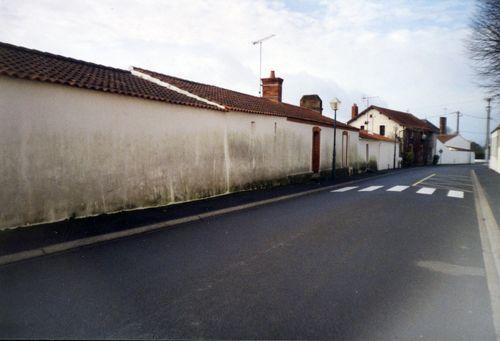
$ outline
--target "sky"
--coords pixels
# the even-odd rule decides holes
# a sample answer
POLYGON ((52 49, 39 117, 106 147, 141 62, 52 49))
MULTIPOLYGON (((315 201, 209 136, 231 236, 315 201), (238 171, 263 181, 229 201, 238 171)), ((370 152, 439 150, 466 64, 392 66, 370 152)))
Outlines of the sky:
MULTIPOLYGON (((439 116, 447 114, 449 127, 455 130, 457 116, 449 114, 458 110, 464 114, 460 119, 460 132, 467 138, 483 145, 485 141, 485 91, 479 87, 465 48, 466 40, 470 32, 469 23, 475 9, 474 0, 418 0, 412 1, 390 0, 379 1, 367 0, 226 0, 205 1, 199 0, 147 0, 143 1, 85 0, 78 1, 42 0, 0 0, 0 41, 124 69, 133 65, 175 76, 255 95, 259 92, 259 48, 251 42, 271 34, 277 35, 263 43, 262 75, 267 77, 271 69, 283 80, 283 101, 298 105, 303 94, 317 94, 323 99, 324 115, 333 116, 328 103, 335 96, 342 101, 337 120, 345 122, 350 118, 351 105, 356 102, 361 110, 368 104, 362 98, 368 96, 372 104, 412 113, 438 125, 439 116)), ((492 127, 500 123, 499 109, 494 104, 492 127)))

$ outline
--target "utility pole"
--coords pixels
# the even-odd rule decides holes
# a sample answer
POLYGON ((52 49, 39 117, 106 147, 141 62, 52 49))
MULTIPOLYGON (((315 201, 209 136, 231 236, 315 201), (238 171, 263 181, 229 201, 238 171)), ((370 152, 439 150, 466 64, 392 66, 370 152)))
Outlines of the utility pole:
POLYGON ((490 157, 490 128, 491 102, 492 98, 486 98, 487 103, 486 110, 487 114, 486 125, 486 135, 485 154, 485 161, 488 161, 490 157))
POLYGON ((456 125, 456 133, 459 134, 459 119, 462 115, 463 116, 460 112, 461 111, 456 111, 457 118, 456 125))
POLYGON ((275 34, 273 34, 253 42, 251 43, 254 45, 259 44, 259 97, 262 93, 262 80, 261 82, 262 76, 262 43, 267 40, 275 36, 275 34))

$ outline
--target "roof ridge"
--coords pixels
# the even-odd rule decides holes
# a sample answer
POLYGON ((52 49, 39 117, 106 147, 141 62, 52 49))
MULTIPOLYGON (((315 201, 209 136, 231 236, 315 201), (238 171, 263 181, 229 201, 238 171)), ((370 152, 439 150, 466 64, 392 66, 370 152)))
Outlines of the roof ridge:
POLYGON ((82 64, 106 69, 110 70, 123 72, 126 73, 130 73, 129 70, 122 69, 101 64, 86 61, 78 59, 57 54, 49 52, 29 48, 0 41, 0 47, 3 47, 12 49, 19 50, 30 53, 44 56, 61 60, 82 64))
POLYGON ((201 85, 214 87, 220 89, 228 91, 230 91, 243 95, 257 98, 261 99, 268 100, 268 99, 262 97, 256 96, 249 94, 230 89, 224 88, 220 86, 204 83, 186 79, 184 78, 179 77, 170 75, 147 69, 145 69, 138 67, 132 66, 132 68, 154 73, 176 79, 181 81, 188 82, 188 83, 201 85))
MULTIPOLYGON (((215 85, 199 82, 194 81, 175 76, 173 76, 155 71, 150 70, 139 67, 132 66, 133 69, 135 69, 153 73, 168 77, 185 82, 192 84, 194 84, 212 87, 223 90, 250 97, 260 100, 267 101, 275 105, 293 106, 293 107, 308 111, 312 114, 316 114, 322 116, 322 114, 314 110, 297 105, 285 102, 275 102, 266 98, 249 94, 234 90, 215 85)), ((231 107, 226 105, 225 105, 227 107, 231 107)))

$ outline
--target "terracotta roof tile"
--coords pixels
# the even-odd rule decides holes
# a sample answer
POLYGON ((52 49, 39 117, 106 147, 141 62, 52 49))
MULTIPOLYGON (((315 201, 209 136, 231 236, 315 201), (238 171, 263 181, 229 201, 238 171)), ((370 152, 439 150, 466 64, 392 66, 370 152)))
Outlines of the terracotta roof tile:
POLYGON ((440 132, 439 128, 426 119, 422 119, 423 122, 426 123, 426 124, 431 131, 435 133, 439 133, 440 132))
POLYGON ((461 148, 459 147, 447 146, 448 149, 454 151, 463 151, 472 152, 472 150, 470 149, 461 148))
POLYGON ((411 128, 415 128, 429 131, 433 130, 427 125, 427 123, 409 113, 402 112, 377 106, 371 105, 360 113, 355 117, 348 121, 349 124, 364 114, 371 109, 375 109, 384 114, 388 117, 402 125, 411 128))
POLYGON ((443 143, 445 143, 449 140, 457 136, 457 134, 441 134, 437 136, 437 139, 443 143))
POLYGON ((387 142, 394 142, 394 139, 392 139, 388 137, 377 134, 367 132, 366 130, 360 130, 359 132, 359 136, 366 139, 370 139, 387 142))
POLYGON ((37 81, 54 83, 83 88, 148 99, 161 101, 210 109, 221 110, 217 107, 179 93, 135 76, 129 71, 105 66, 17 46, 0 42, 0 75, 37 81))
MULTIPOLYGON (((292 119, 328 125, 333 125, 334 120, 322 115, 316 111, 309 109, 285 103, 278 103, 271 100, 234 91, 211 85, 191 81, 135 67, 134 70, 145 74, 206 99, 224 106, 230 110, 251 113, 269 115, 286 117, 292 119)), ((337 126, 344 129, 354 130, 358 129, 337 121, 337 126)))

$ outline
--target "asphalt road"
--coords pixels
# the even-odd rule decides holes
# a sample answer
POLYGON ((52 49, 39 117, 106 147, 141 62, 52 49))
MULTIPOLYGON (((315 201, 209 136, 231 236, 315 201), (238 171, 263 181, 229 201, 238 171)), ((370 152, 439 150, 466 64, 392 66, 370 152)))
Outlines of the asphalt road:
POLYGON ((470 166, 422 168, 360 183, 357 188, 342 192, 322 192, 183 225, 175 229, 151 233, 0 267, 0 338, 186 338, 261 339, 390 339, 491 340, 495 338, 472 189, 470 185, 470 166), (448 197, 449 189, 462 191, 464 198, 448 197), (429 195, 416 193, 422 187, 437 188, 429 195), (400 192, 386 191, 396 185, 411 186, 400 192), (415 187, 410 185, 434 173, 437 174, 415 187), (372 191, 358 191, 369 186, 385 186, 372 191))

